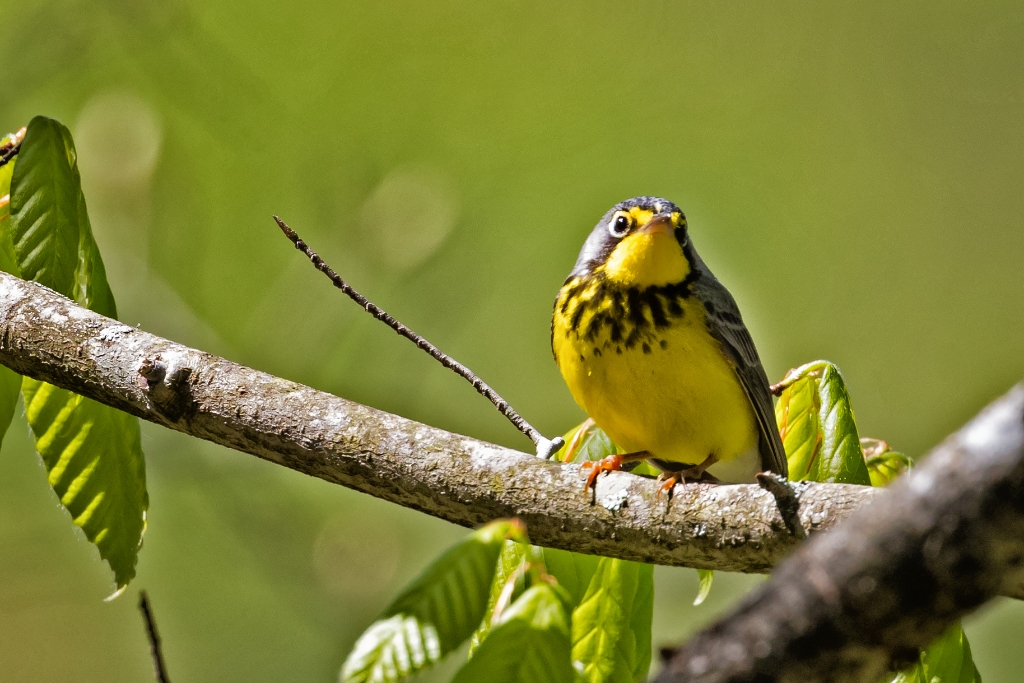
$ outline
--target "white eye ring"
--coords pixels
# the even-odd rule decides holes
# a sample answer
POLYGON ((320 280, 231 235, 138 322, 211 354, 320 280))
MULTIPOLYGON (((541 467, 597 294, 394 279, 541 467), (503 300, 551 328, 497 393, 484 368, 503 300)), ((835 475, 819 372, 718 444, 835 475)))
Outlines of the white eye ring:
POLYGON ((620 238, 624 236, 628 233, 632 226, 633 221, 629 215, 623 212, 618 212, 612 219, 609 224, 608 229, 611 236, 615 238, 620 238))

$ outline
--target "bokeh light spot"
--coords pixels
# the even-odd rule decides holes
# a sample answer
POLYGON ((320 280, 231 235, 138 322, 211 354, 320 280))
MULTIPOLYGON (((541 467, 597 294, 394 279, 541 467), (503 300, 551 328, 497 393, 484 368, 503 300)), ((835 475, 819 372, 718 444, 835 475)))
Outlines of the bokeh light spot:
POLYGON ((458 212, 457 201, 452 183, 442 171, 425 165, 411 165, 397 168, 388 173, 363 204, 361 215, 362 227, 382 263, 398 271, 408 271, 425 262, 440 246, 453 228, 458 212))
POLYGON ((115 91, 103 91, 92 96, 83 107, 74 126, 74 135, 79 164, 83 174, 107 185, 136 186, 148 182, 158 160, 161 146, 162 130, 157 114, 149 104, 134 94, 115 91))

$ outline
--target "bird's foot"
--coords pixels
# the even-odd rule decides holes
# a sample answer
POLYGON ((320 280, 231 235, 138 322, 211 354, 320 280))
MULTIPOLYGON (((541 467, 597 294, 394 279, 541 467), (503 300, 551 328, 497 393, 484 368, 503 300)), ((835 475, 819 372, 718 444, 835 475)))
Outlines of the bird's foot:
POLYGON ((581 464, 581 471, 590 469, 584 490, 594 488, 597 477, 603 472, 619 471, 622 468, 623 460, 621 455, 617 454, 616 455, 608 456, 598 461, 587 461, 581 464))
POLYGON ((671 473, 663 472, 658 477, 657 481, 662 482, 662 483, 657 492, 657 497, 659 498, 664 494, 668 494, 669 498, 675 486, 680 481, 680 477, 678 473, 671 473))

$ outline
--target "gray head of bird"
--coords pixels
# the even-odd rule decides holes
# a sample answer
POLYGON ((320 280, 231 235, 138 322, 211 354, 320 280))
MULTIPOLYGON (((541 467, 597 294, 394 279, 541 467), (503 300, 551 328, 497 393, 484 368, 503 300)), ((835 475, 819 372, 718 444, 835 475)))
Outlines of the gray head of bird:
POLYGON ((597 224, 584 244, 570 277, 600 276, 616 284, 628 287, 660 286, 683 281, 691 271, 690 249, 685 215, 673 202, 662 198, 642 196, 621 202, 610 209, 597 224))

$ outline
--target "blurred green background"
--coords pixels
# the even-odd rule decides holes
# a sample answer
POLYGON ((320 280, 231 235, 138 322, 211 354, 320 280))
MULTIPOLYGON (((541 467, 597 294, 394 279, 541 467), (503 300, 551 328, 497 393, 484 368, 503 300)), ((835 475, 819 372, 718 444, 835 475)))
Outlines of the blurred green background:
MULTIPOLYGON (((862 431, 918 456, 1024 374, 1024 230, 1024 5, 1017 2, 449 2, 25 1, 2 0, 0 130, 14 130, 39 113, 60 118, 74 131, 92 221, 125 322, 301 382, 428 423, 522 449, 530 445, 468 387, 337 294, 281 237, 269 216, 278 212, 364 293, 480 373, 548 434, 560 433, 581 419, 551 359, 548 343, 550 305, 588 230, 611 204, 637 194, 665 195, 684 207, 699 251, 737 296, 773 380, 798 363, 824 356, 846 373, 862 431)), ((111 575, 56 502, 19 417, 0 452, 0 681, 152 681, 136 590, 150 591, 173 681, 332 681, 351 643, 400 585, 465 530, 224 449, 143 424, 152 510, 137 578, 125 596, 107 604, 111 575)), ((655 645, 676 641, 713 617, 759 578, 721 575, 705 606, 690 606, 697 584, 693 570, 658 569, 655 645)), ((987 682, 1019 681, 1024 605, 1000 600, 968 623, 977 662, 987 682)))

